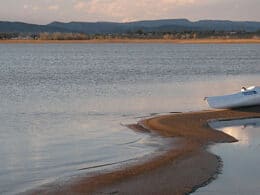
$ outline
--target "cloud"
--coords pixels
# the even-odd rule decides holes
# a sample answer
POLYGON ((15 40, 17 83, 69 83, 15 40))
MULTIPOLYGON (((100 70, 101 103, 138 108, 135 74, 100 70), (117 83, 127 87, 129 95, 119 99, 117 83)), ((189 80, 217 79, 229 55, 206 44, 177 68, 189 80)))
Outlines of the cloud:
POLYGON ((79 1, 77 1, 74 5, 74 9, 81 10, 86 9, 88 4, 87 2, 79 1))
POLYGON ((56 11, 59 10, 59 6, 57 5, 50 5, 49 7, 48 5, 48 10, 52 11, 56 11))
POLYGON ((38 11, 40 9, 39 6, 35 5, 32 5, 24 4, 23 7, 25 10, 29 9, 33 11, 38 11))
POLYGON ((23 6, 24 9, 28 9, 29 7, 30 6, 26 4, 24 5, 23 6))
POLYGON ((91 0, 87 1, 79 0, 74 3, 74 9, 85 12, 85 13, 90 15, 94 15, 105 18, 111 18, 116 20, 127 21, 149 18, 150 19, 166 17, 172 12, 179 7, 188 6, 192 5, 203 0, 197 0, 195 3, 195 0, 141 0, 137 1, 121 0, 91 0))
POLYGON ((18 0, 0 0, 2 6, 0 6, 0 17, 3 20, 21 21, 45 24, 56 20, 65 22, 74 21, 112 21, 125 22, 139 20, 168 19, 166 18, 186 18, 191 20, 210 19, 246 20, 251 20, 260 21, 259 0, 178 0, 18 0))

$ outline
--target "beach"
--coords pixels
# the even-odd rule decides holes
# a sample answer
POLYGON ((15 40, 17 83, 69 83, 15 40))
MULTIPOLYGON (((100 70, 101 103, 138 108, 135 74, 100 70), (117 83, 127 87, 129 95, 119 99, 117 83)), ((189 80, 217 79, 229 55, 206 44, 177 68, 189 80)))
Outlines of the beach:
POLYGON ((259 38, 253 39, 218 39, 212 38, 214 39, 210 39, 206 38, 208 39, 100 39, 80 40, 18 40, 0 40, 0 44, 52 44, 50 43, 57 44, 59 43, 64 44, 94 44, 115 43, 143 43, 141 44, 148 43, 162 43, 183 44, 256 44, 260 43, 260 39, 259 38))
POLYGON ((207 123, 213 120, 227 120, 260 117, 260 106, 250 107, 231 110, 210 110, 195 112, 180 113, 158 116, 140 121, 138 124, 130 126, 133 128, 141 130, 145 129, 149 131, 154 131, 165 137, 178 138, 178 148, 170 149, 167 152, 144 163, 126 167, 119 170, 86 178, 82 178, 68 184, 56 186, 46 186, 34 191, 28 193, 31 194, 121 194, 185 194, 193 192, 198 188, 207 184, 217 177, 222 165, 221 159, 217 156, 208 152, 206 148, 210 145, 218 143, 229 143, 238 141, 234 137, 213 129, 207 123))

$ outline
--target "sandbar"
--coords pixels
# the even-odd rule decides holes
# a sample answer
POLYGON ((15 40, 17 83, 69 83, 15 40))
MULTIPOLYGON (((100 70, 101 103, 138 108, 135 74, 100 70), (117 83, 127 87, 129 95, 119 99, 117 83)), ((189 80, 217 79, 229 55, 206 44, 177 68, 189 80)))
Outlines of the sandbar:
POLYGON ((229 110, 208 110, 196 112, 179 113, 159 116, 143 120, 136 124, 129 126, 142 131, 152 131, 166 137, 178 138, 178 142, 179 147, 169 148, 169 150, 161 155, 146 161, 143 163, 125 167, 121 169, 106 173, 101 173, 91 177, 81 178, 72 182, 57 186, 55 185, 47 187, 46 186, 33 191, 28 192, 27 194, 148 194, 187 194, 192 192, 202 186, 206 185, 217 177, 218 173, 221 171, 222 163, 221 158, 207 151, 208 146, 218 143, 229 143, 238 141, 235 138, 223 132, 212 129, 207 123, 212 120, 227 120, 260 117, 260 106, 251 107, 229 110))

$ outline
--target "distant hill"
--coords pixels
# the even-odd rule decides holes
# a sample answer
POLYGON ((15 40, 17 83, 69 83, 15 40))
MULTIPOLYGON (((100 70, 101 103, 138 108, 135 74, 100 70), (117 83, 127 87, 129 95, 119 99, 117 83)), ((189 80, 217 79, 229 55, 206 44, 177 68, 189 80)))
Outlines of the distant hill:
POLYGON ((200 20, 202 21, 195 22, 193 23, 197 26, 205 30, 225 31, 242 31, 251 32, 255 32, 260 30, 260 22, 249 22, 251 21, 243 22, 237 22, 225 20, 200 20))
POLYGON ((57 27, 53 27, 46 25, 41 25, 31 24, 20 22, 10 22, 0 21, 0 32, 13 33, 32 33, 49 32, 70 32, 70 30, 65 29, 57 27))
POLYGON ((0 32, 32 33, 49 32, 74 32, 92 34, 103 34, 112 33, 110 34, 120 33, 135 32, 141 30, 144 32, 167 32, 194 31, 238 31, 253 32, 260 31, 260 22, 241 21, 241 22, 234 21, 220 20, 203 20, 192 22, 186 19, 168 19, 166 20, 160 20, 140 21, 124 23, 106 22, 71 22, 67 23, 59 22, 53 22, 46 25, 42 25, 30 24, 19 22, 0 22, 0 32))

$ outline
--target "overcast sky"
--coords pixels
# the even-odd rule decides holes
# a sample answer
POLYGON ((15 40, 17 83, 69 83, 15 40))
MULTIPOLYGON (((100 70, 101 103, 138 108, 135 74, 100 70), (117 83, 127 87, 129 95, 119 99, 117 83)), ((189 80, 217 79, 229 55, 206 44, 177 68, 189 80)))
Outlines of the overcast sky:
POLYGON ((112 21, 123 22, 141 20, 177 18, 186 18, 193 21, 203 19, 214 19, 237 20, 247 20, 260 21, 260 0, 0 0, 0 20, 5 21, 18 21, 41 24, 46 24, 55 21, 61 21, 65 22, 74 21, 112 21))

